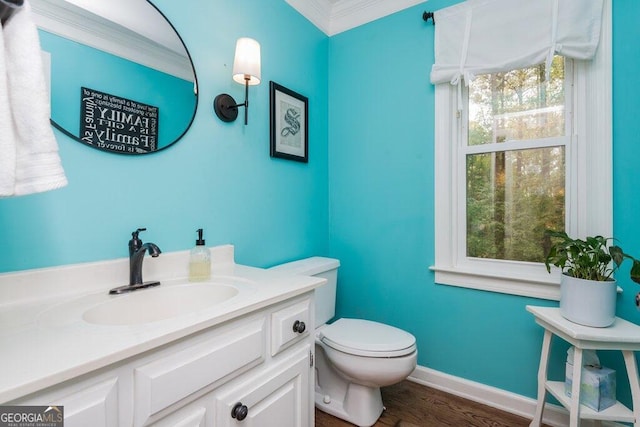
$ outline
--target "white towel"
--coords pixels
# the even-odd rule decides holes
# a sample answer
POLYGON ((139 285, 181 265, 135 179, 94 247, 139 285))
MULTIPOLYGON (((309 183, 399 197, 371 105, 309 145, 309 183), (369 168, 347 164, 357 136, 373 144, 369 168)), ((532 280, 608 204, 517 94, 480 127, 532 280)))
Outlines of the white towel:
POLYGON ((12 115, 9 101, 6 62, 4 58, 4 33, 0 30, 0 196, 6 196, 13 195, 15 188, 16 149, 12 115))
POLYGON ((12 128, 8 135, 13 133, 14 143, 3 140, 0 146, 0 157, 8 157, 0 163, 2 168, 11 166, 11 156, 14 160, 14 173, 10 170, 0 172, 0 196, 16 196, 52 190, 68 185, 58 152, 58 146, 49 121, 50 113, 49 99, 44 78, 39 39, 36 27, 32 20, 30 4, 25 0, 24 4, 5 24, 3 29, 4 51, 5 84, 11 120, 7 125, 2 114, 2 94, 0 94, 0 131, 4 134, 7 127, 12 128), (5 192, 10 185, 13 178, 13 190, 5 192))

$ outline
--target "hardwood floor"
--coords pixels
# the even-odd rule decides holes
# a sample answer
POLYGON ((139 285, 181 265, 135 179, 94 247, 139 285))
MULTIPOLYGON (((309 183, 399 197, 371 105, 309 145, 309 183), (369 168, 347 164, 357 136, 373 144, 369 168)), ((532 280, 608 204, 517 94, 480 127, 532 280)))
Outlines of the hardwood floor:
MULTIPOLYGON (((530 420, 452 395, 407 380, 398 384, 382 389, 382 396, 386 409, 374 427, 437 427, 444 426, 467 427, 524 427, 529 426, 530 420)), ((315 409, 316 427, 353 427, 351 424, 315 409)))

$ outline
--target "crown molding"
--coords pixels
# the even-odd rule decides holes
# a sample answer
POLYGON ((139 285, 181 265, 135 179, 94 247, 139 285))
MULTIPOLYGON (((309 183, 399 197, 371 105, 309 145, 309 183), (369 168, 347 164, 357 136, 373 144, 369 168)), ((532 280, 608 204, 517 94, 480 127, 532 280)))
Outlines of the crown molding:
POLYGON ((326 34, 332 36, 407 8, 428 1, 426 0, 286 0, 290 5, 326 34))
MULTIPOLYGON (((194 81, 194 75, 188 55, 177 35, 170 41, 166 35, 169 30, 175 34, 175 30, 153 6, 148 5, 158 17, 149 18, 139 15, 135 17, 141 28, 134 30, 130 22, 132 14, 124 14, 121 21, 118 16, 103 16, 94 11, 81 6, 79 1, 55 0, 30 0, 33 22, 42 30, 166 73, 190 81, 194 81), (150 26, 148 21, 153 21, 154 25, 150 26)), ((115 7, 110 10, 128 10, 115 7)), ((146 8, 143 13, 150 13, 146 8)))

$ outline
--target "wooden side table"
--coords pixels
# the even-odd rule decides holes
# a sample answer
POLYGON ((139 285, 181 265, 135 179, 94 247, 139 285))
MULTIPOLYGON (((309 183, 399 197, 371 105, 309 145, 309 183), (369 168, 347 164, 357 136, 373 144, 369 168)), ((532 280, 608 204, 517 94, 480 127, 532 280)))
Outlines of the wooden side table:
POLYGON ((535 321, 545 329, 538 375, 538 390, 536 411, 530 427, 540 426, 544 409, 547 390, 570 412, 570 427, 578 427, 581 419, 613 421, 630 422, 636 427, 640 427, 640 386, 638 376, 638 369, 633 352, 640 350, 640 326, 617 317, 612 326, 604 328, 587 327, 569 321, 562 317, 559 308, 528 306, 525 308, 535 316, 535 321), (631 391, 633 410, 618 402, 611 407, 599 412, 579 404, 583 356, 583 350, 620 350, 623 354, 631 391), (549 381, 546 375, 552 335, 556 335, 575 347, 571 399, 564 394, 564 383, 560 381, 549 381))

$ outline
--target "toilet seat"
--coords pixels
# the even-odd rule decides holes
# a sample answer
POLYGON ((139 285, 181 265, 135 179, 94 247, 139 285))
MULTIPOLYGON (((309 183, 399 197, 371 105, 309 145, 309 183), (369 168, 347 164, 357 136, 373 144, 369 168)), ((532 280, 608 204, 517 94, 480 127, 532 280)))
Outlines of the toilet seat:
POLYGON ((326 345, 338 351, 358 356, 380 358, 401 357, 412 353, 416 350, 415 337, 409 333, 397 328, 377 322, 360 319, 340 319, 332 324, 324 327, 320 330, 318 338, 326 345))

